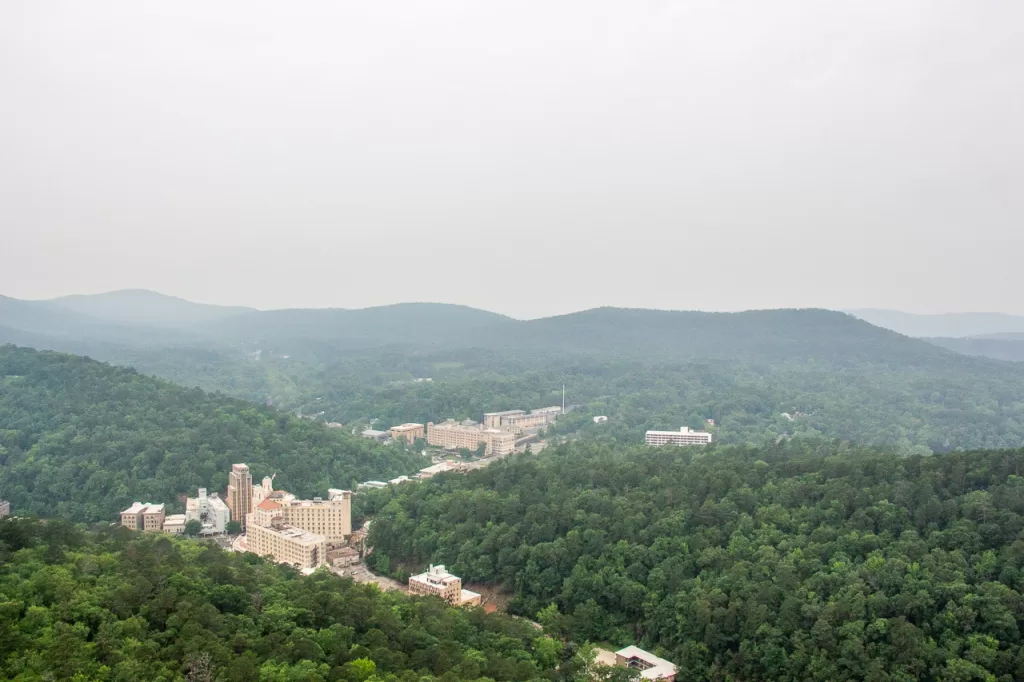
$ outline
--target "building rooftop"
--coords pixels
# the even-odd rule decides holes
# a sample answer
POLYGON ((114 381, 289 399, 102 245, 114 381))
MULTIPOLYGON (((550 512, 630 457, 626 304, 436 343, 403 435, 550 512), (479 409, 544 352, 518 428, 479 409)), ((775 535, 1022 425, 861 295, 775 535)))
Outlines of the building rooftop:
POLYGON ((134 502, 131 507, 121 512, 123 514, 154 513, 158 513, 164 510, 165 506, 163 503, 158 504, 134 502))
POLYGON ((420 423, 405 423, 400 425, 392 427, 392 430, 411 430, 416 429, 423 428, 424 425, 420 423))
POLYGON ((326 537, 318 534, 308 532, 296 527, 285 524, 278 527, 261 527, 265 531, 270 532, 292 541, 307 545, 314 544, 318 544, 326 542, 326 537))
POLYGON ((387 436, 389 432, 372 429, 366 429, 361 432, 362 436, 370 438, 374 438, 378 437, 387 436))
POLYGON ((259 509, 268 510, 275 510, 280 509, 282 505, 270 499, 263 499, 258 506, 259 509))
POLYGON ((525 410, 520 410, 509 410, 494 412, 485 413, 484 416, 500 416, 517 415, 526 414, 525 410))
POLYGON ((410 581, 422 582, 435 585, 449 585, 457 581, 461 582, 460 578, 449 573, 446 569, 444 565, 431 565, 426 572, 409 577, 410 581))
POLYGON ((665 677, 674 676, 677 671, 677 667, 671 662, 656 656, 634 645, 631 645, 616 652, 616 655, 628 659, 637 659, 643 662, 649 666, 639 672, 642 679, 655 680, 665 677))
POLYGON ((475 599, 479 599, 481 596, 480 594, 470 590, 462 589, 461 592, 460 599, 462 603, 475 599))

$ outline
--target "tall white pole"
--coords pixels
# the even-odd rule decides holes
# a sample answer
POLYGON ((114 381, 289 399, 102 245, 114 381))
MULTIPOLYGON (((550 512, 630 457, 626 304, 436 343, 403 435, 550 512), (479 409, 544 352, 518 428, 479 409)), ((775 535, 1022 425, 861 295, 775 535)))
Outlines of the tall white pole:
POLYGON ((562 414, 565 414, 565 386, 563 383, 562 390, 562 414))

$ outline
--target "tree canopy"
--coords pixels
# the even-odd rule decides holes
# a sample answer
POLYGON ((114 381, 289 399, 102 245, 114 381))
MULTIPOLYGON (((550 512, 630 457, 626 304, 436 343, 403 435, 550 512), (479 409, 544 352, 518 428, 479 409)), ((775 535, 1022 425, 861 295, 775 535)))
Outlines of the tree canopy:
POLYGON ((549 631, 580 640, 640 643, 665 652, 680 665, 679 680, 1011 680, 1024 678, 1024 642, 1018 625, 1024 613, 1024 450, 901 457, 889 452, 815 440, 796 440, 764 448, 616 448, 582 442, 507 461, 467 475, 442 475, 428 482, 362 495, 362 513, 373 513, 371 562, 400 576, 429 562, 443 563, 465 579, 503 586, 513 593, 512 611, 540 618, 549 631))

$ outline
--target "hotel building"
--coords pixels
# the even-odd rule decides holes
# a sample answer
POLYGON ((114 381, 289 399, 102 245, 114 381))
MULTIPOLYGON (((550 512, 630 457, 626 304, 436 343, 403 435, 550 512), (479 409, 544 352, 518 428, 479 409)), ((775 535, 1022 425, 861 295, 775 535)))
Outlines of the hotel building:
POLYGON ((278 562, 289 564, 301 569, 312 569, 327 563, 327 538, 323 535, 312 533, 286 523, 281 513, 282 505, 271 499, 264 499, 249 515, 246 528, 246 543, 249 550, 260 556, 269 557, 278 562))
POLYGON ((251 504, 253 491, 252 478, 248 467, 245 463, 232 464, 232 469, 229 475, 229 483, 227 491, 227 505, 230 511, 231 518, 239 521, 243 529, 245 528, 248 514, 253 510, 251 504))
POLYGON ((453 420, 449 420, 439 424, 428 423, 426 436, 428 444, 450 450, 466 449, 475 451, 481 443, 485 444, 484 456, 501 455, 506 455, 514 452, 515 442, 515 433, 492 428, 486 428, 480 425, 470 425, 462 424, 453 420))

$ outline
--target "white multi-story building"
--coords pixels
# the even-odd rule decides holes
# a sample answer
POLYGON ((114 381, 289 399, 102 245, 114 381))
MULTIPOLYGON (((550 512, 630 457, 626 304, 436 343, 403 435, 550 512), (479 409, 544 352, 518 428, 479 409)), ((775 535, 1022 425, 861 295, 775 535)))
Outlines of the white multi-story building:
POLYGON ((231 514, 229 508, 217 493, 207 494, 207 488, 198 488, 198 497, 186 499, 186 521, 196 520, 202 524, 201 534, 220 534, 226 532, 226 525, 231 519, 231 514))
POLYGON ((163 524, 163 532, 170 534, 183 534, 187 519, 185 514, 166 515, 163 524))
POLYGON ((427 572, 409 577, 408 585, 410 593, 416 595, 430 595, 437 596, 455 606, 480 604, 481 595, 472 591, 462 589, 461 578, 448 573, 444 565, 431 565, 427 572))
POLYGON ((9 501, 5 500, 0 500, 0 519, 10 515, 10 505, 9 501))
POLYGON ((684 446, 689 445, 704 445, 712 443, 712 434, 707 432, 692 431, 689 427, 681 427, 679 431, 664 431, 650 430, 646 432, 645 441, 647 445, 657 446, 666 445, 684 446))

